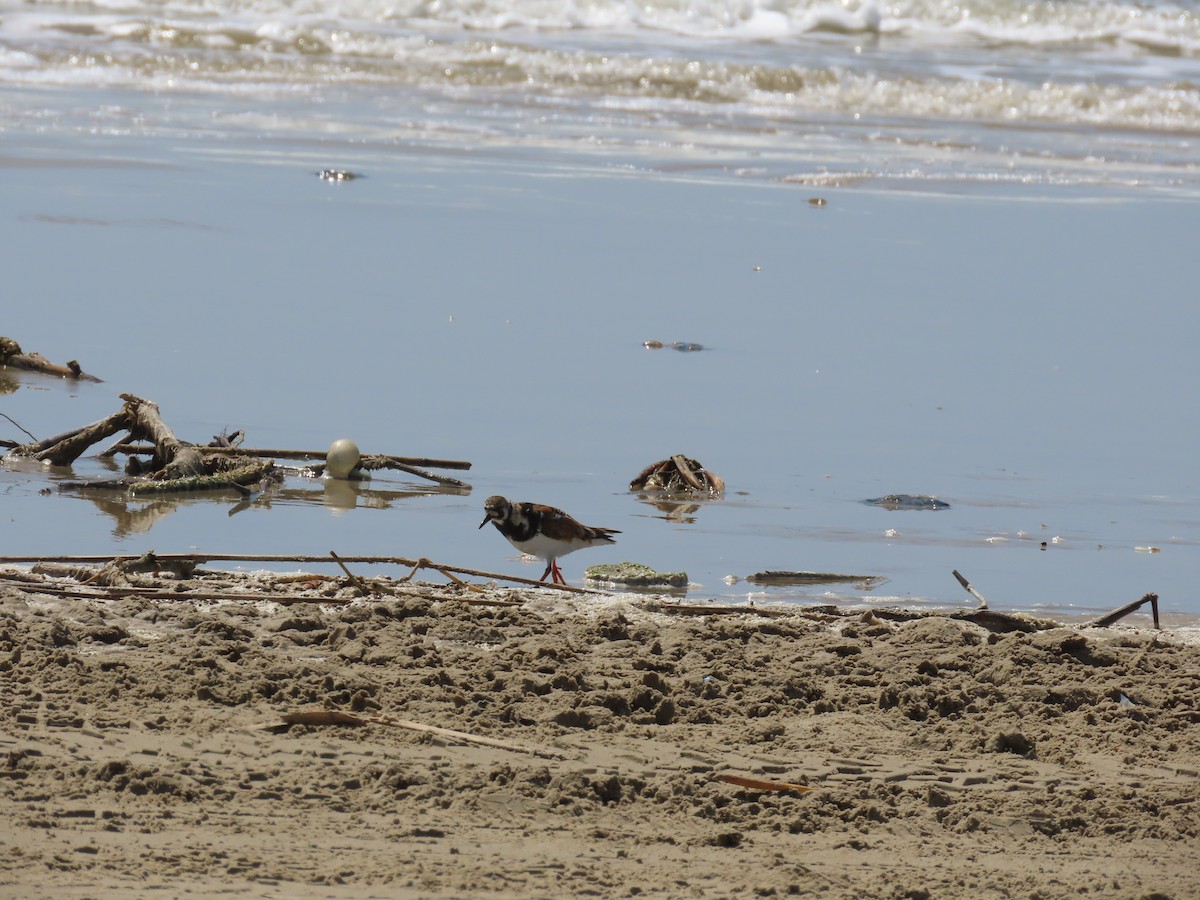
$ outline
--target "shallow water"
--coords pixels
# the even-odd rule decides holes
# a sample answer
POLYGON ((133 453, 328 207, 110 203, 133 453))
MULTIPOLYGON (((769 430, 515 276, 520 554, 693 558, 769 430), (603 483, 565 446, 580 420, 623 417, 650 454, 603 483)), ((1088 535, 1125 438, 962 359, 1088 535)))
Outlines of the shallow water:
POLYGON ((6 311, 6 329, 29 349, 78 360, 105 383, 72 385, 9 371, 2 411, 40 437, 104 417, 124 390, 155 400, 178 435, 197 442, 242 427, 251 446, 318 449, 349 435, 366 451, 472 460, 470 493, 424 492, 409 478, 382 474, 358 490, 290 479, 283 495, 230 516, 236 498, 145 503, 38 493, 57 479, 112 474, 88 459, 68 473, 3 468, 6 554, 183 551, 427 556, 442 563, 537 577, 491 529, 478 531, 482 499, 493 492, 551 503, 623 533, 618 548, 580 552, 564 562, 576 584, 588 563, 628 558, 690 573, 693 597, 973 603, 950 575, 957 568, 1000 609, 1106 610, 1156 590, 1169 610, 1200 612, 1193 589, 1200 529, 1192 449, 1200 434, 1182 399, 1196 379, 1192 204, 1172 201, 937 197, 843 189, 818 208, 796 187, 667 179, 621 173, 544 171, 502 159, 429 156, 295 146, 269 157, 201 142, 174 150, 159 141, 107 139, 86 157, 31 144, 9 152, 3 235, 23 297, 6 311), (644 464, 679 451, 699 459, 727 480, 728 496, 673 518, 625 489, 644 464), (761 589, 743 579, 768 568, 886 576, 887 582, 866 594, 847 586, 761 589), (896 492, 933 494, 952 503, 945 511, 886 511, 860 501, 896 492), (367 177, 329 185, 312 174, 333 161, 367 177), (702 352, 643 349, 649 339, 699 341, 702 352))
MULTIPOLYGON (((623 533, 618 547, 568 556, 566 575, 578 584, 586 564, 628 558, 690 573, 693 598, 840 599, 973 604, 950 574, 957 568, 997 607, 1088 614, 1158 591, 1165 609, 1200 614, 1194 583, 1198 554, 1195 312, 1200 30, 1194 4, 689 4, 578 4, 424 6, 214 1, 209 4, 0 4, 0 239, 5 249, 4 333, 57 360, 75 358, 106 382, 73 386, 26 374, 0 373, 0 410, 41 438, 113 413, 124 390, 154 400, 180 436, 197 442, 242 427, 255 447, 318 449, 349 435, 366 451, 472 460, 471 492, 428 491, 408 478, 381 475, 359 490, 291 478, 280 496, 230 515, 236 498, 146 503, 39 492, 57 480, 113 476, 96 459, 66 472, 0 467, 5 553, 216 552, 427 556, 447 564, 537 576, 492 529, 476 530, 489 493, 548 502, 623 533), (727 497, 671 515, 625 490, 645 464, 682 451, 726 479, 727 497), (744 578, 772 568, 886 576, 879 588, 759 588, 744 578), (952 504, 944 511, 887 511, 860 501, 890 493, 932 493, 952 504), (702 352, 646 351, 647 340, 700 342, 702 352), (313 176, 330 167, 365 176, 339 185, 313 176)), ((0 437, 24 439, 3 419, 0 437)))

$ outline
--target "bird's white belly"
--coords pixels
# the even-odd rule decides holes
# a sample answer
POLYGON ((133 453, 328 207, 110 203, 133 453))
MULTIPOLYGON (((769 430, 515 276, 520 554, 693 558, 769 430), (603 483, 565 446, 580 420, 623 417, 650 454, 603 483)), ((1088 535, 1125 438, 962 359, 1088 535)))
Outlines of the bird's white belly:
POLYGON ((549 538, 539 533, 524 541, 520 541, 509 539, 511 544, 517 549, 524 553, 538 557, 545 560, 556 559, 583 547, 591 545, 590 541, 569 543, 549 538))

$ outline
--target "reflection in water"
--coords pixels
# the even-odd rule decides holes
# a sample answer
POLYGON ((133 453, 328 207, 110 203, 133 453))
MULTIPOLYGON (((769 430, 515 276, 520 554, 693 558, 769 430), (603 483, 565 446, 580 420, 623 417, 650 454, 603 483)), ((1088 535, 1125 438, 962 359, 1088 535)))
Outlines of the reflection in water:
POLYGON ((364 480, 322 479, 323 493, 323 504, 338 515, 357 506, 373 509, 387 509, 396 501, 413 498, 441 495, 456 496, 468 496, 471 488, 445 485, 415 486, 405 490, 378 490, 373 488, 373 481, 364 480))
POLYGON ((384 508, 388 505, 386 501, 382 502, 375 502, 375 498, 364 496, 363 482, 336 478, 323 479, 323 503, 336 514, 340 514, 357 506, 361 497, 364 505, 373 508, 384 508))
POLYGON ((695 495, 687 496, 665 492, 642 492, 635 495, 638 501, 653 507, 666 515, 657 518, 664 518, 668 521, 689 524, 695 524, 695 515, 706 501, 696 499, 695 495))
POLYGON ((156 499, 149 502, 133 501, 125 492, 119 491, 105 492, 89 491, 80 493, 81 496, 93 502, 99 511, 113 518, 116 523, 112 531, 114 537, 123 538, 131 535, 148 533, 155 524, 173 513, 183 501, 176 499, 156 499))
POLYGON ((256 490, 237 484, 232 486, 242 494, 242 499, 234 506, 228 510, 228 515, 232 516, 259 503, 269 505, 270 494, 276 491, 283 483, 283 473, 279 470, 273 470, 267 472, 260 480, 256 490))
MULTIPOLYGON (((308 505, 320 503, 337 515, 359 506, 372 509, 385 509, 402 500, 435 495, 469 495, 470 489, 443 485, 421 486, 398 490, 376 490, 370 481, 351 481, 322 479, 320 491, 310 487, 270 487, 239 499, 229 508, 229 516, 253 508, 261 510, 271 509, 275 505, 308 505)), ((157 497, 148 502, 133 498, 123 491, 74 490, 69 492, 94 504, 99 511, 116 521, 112 533, 117 538, 148 533, 155 524, 185 505, 206 502, 229 503, 231 491, 196 492, 172 497, 157 497)))

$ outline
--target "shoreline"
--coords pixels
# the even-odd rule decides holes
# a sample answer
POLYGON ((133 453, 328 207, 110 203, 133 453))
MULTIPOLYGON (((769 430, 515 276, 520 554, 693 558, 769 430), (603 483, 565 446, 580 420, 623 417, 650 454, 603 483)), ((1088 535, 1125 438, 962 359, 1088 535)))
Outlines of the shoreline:
POLYGON ((937 615, 893 622, 872 611, 824 619, 811 615, 663 615, 622 600, 600 603, 582 595, 498 588, 481 594, 429 583, 389 584, 399 596, 355 599, 342 578, 305 585, 286 575, 224 573, 193 583, 199 603, 130 596, 97 602, 0 588, 0 665, 11 688, 0 737, 9 757, 0 797, 9 832, 0 855, 0 884, 30 896, 82 896, 115 889, 137 896, 182 889, 235 896, 545 896, 1013 896, 1187 896, 1200 858, 1195 792, 1200 782, 1200 648, 1127 627, 1003 632, 937 615), (285 715, 322 709, 446 729, 510 745, 490 746, 390 725, 281 724, 285 715), (311 594, 312 603, 204 602, 219 586, 230 592, 311 594), (810 787, 803 794, 762 784, 810 787), (721 781, 728 774, 758 787, 721 781))

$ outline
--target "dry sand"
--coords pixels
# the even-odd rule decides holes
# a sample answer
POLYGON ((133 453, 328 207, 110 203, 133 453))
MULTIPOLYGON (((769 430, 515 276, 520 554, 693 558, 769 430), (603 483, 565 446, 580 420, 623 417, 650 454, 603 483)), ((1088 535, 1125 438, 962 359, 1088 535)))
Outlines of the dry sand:
POLYGON ((1200 897, 1200 650, 1172 634, 1137 629, 1005 631, 940 616, 901 620, 882 615, 680 615, 649 611, 635 599, 496 589, 483 596, 429 584, 405 584, 402 596, 319 604, 355 593, 344 585, 225 575, 182 581, 138 575, 135 584, 187 590, 194 599, 82 599, 77 581, 66 596, 0 580, 0 748, 0 896, 531 897, 1200 897), (280 725, 285 713, 324 709, 391 718, 368 724, 280 725), (811 786, 806 794, 740 787, 715 778, 722 773, 811 786), (513 744, 511 750, 402 727, 396 717, 513 744), (313 603, 204 599, 237 591, 311 596, 313 603))

